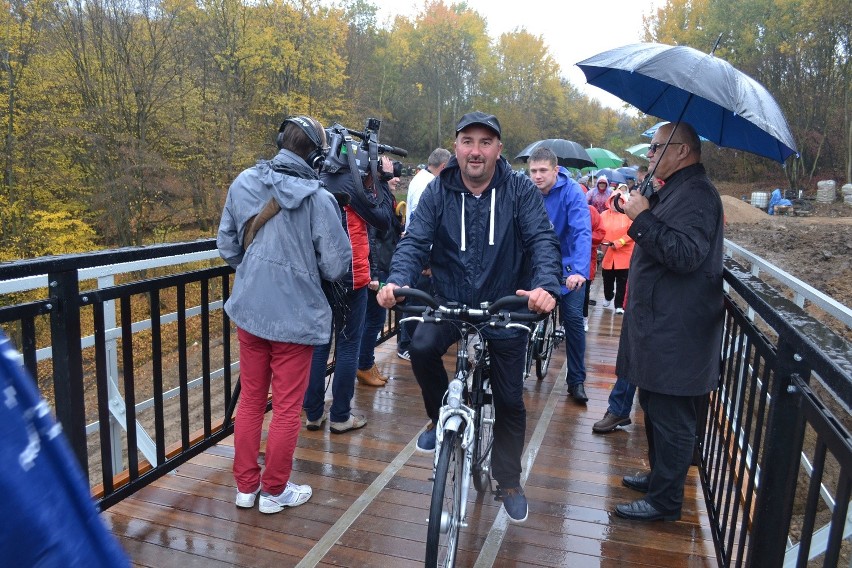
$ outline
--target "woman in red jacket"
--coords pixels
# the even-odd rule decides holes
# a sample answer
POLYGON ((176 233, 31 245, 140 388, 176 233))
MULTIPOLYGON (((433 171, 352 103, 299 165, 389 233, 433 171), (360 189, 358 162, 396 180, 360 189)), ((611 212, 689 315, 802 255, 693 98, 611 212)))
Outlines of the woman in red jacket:
POLYGON ((585 289, 585 296, 583 308, 583 316, 584 330, 588 332, 588 311, 590 299, 590 289, 596 273, 596 269, 598 262, 598 249, 605 237, 605 231, 601 221, 601 216, 595 207, 588 205, 591 217, 592 240, 590 269, 589 276, 585 289))
POLYGON ((627 283, 630 260, 633 250, 634 240, 626 233, 632 223, 628 216, 615 210, 612 204, 615 195, 621 195, 623 199, 627 199, 629 195, 616 191, 607 201, 608 209, 601 214, 601 223, 605 230, 605 235, 602 244, 605 248, 605 252, 601 266, 602 270, 605 302, 604 307, 609 306, 614 297, 616 314, 624 314, 625 291, 627 283))

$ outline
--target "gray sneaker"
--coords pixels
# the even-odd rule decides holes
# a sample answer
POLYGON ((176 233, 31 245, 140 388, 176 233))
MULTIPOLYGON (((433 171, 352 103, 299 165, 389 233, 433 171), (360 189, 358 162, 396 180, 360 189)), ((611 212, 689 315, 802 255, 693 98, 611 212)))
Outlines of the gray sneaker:
POLYGON ((362 428, 368 423, 364 416, 351 414, 348 420, 341 422, 329 421, 331 433, 339 434, 362 428))
POLYGON ((312 431, 316 431, 322 428, 322 424, 327 421, 329 416, 328 412, 323 412, 320 418, 316 420, 306 420, 306 426, 307 430, 312 431))
POLYGON ((281 494, 275 496, 262 492, 260 496, 259 509, 261 513, 271 514, 279 512, 286 507, 294 507, 303 504, 309 500, 312 495, 312 490, 310 486, 306 485, 297 485, 289 481, 281 494))

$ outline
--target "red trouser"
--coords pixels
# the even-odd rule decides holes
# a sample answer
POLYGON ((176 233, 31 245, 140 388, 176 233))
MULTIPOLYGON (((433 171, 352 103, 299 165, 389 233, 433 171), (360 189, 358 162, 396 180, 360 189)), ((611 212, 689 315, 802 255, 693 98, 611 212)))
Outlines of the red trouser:
POLYGON ((260 338, 238 328, 240 348, 240 375, 241 391, 236 415, 234 440, 235 452, 233 470, 238 490, 244 493, 254 492, 261 481, 265 492, 277 496, 284 490, 292 469, 292 460, 301 426, 300 414, 308 380, 314 346, 271 341, 260 338), (272 389, 273 416, 269 427, 265 458, 265 468, 262 478, 258 461, 261 433, 270 385, 272 389))

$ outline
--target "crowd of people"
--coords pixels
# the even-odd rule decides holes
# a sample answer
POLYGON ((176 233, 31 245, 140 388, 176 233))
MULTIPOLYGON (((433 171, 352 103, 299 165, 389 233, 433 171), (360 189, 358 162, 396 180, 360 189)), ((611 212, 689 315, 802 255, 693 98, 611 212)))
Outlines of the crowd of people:
MULTIPOLYGON (((304 415, 305 428, 341 434, 365 427, 368 421, 350 408, 356 383, 381 389, 388 381, 375 363, 375 346, 399 287, 417 287, 443 300, 471 306, 512 294, 526 297, 529 310, 547 314, 558 306, 565 337, 567 394, 578 406, 587 404, 585 355, 591 284, 600 273, 604 308, 623 318, 614 385, 605 416, 592 428, 603 435, 629 424, 636 388, 645 423, 650 470, 623 477, 623 485, 645 493, 644 497, 616 507, 615 514, 633 520, 675 520, 680 518, 686 474, 692 457, 700 405, 718 383, 722 317, 722 203, 701 164, 701 144, 694 129, 685 123, 660 126, 648 150, 649 166, 640 179, 617 185, 604 176, 576 180, 549 148, 538 148, 528 157, 529 175, 515 172, 502 155, 502 128, 496 116, 477 111, 464 114, 457 123, 453 151, 437 147, 409 185, 405 215, 398 214, 392 162, 382 154, 377 169, 326 172, 327 135, 319 122, 308 116, 288 117, 278 130, 278 155, 240 173, 229 189, 217 240, 221 256, 237 271, 225 310, 239 331, 241 396, 235 417, 235 505, 272 513, 304 503, 312 496, 311 487, 290 481, 293 455, 304 415), (270 390, 273 410, 263 468, 258 462, 262 425, 270 390), (326 366, 333 347, 335 366, 327 410, 326 366), (636 191, 643 182, 653 193, 636 191)), ((496 417, 491 469, 499 497, 511 522, 524 522, 530 509, 520 480, 526 427, 523 381, 527 335, 516 329, 485 329, 491 351, 491 379, 496 417)), ((415 443, 420 452, 435 452, 437 418, 449 380, 441 357, 458 339, 458 329, 445 322, 402 325, 397 340, 397 356, 408 361, 421 391, 427 423, 415 443)))

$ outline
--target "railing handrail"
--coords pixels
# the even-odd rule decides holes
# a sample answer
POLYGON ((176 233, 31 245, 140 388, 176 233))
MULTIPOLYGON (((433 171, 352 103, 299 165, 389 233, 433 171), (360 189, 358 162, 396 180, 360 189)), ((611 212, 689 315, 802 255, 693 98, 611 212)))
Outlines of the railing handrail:
MULTIPOLYGON (((129 272, 215 259, 219 258, 219 252, 215 249, 190 253, 178 254, 150 259, 104 264, 78 270, 78 281, 83 281, 112 276, 129 272)), ((0 294, 30 291, 48 286, 48 271, 41 274, 14 278, 4 279, 4 265, 0 263, 0 294)))
POLYGON ((122 248, 74 254, 51 256, 5 262, 0 263, 0 281, 48 274, 52 272, 79 271, 87 268, 100 267, 149 259, 154 256, 161 257, 173 256, 206 251, 216 251, 216 244, 215 239, 209 238, 189 242, 169 244, 161 244, 122 248))
POLYGON ((759 271, 765 271, 793 292, 795 296, 794 303, 803 308, 803 299, 809 301, 847 326, 852 328, 852 309, 839 302, 822 292, 776 266, 758 255, 753 253, 725 238, 724 244, 729 256, 738 256, 748 261, 751 266, 752 274, 759 277, 759 271))

